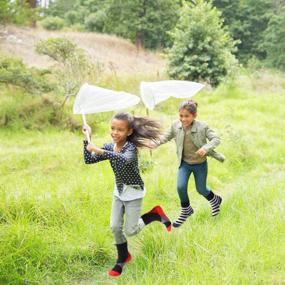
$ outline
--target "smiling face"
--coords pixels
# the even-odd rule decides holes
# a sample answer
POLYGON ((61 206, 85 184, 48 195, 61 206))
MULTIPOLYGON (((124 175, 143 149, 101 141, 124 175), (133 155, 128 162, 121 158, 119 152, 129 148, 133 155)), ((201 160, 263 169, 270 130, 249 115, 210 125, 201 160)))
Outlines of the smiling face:
POLYGON ((190 126, 196 117, 196 114, 193 114, 189 112, 189 111, 184 108, 181 108, 179 112, 180 121, 181 121, 183 128, 185 128, 190 127, 190 126))
POLYGON ((132 134, 132 129, 129 128, 129 124, 128 121, 114 118, 111 122, 111 136, 115 144, 121 145, 125 143, 127 139, 128 136, 132 134))

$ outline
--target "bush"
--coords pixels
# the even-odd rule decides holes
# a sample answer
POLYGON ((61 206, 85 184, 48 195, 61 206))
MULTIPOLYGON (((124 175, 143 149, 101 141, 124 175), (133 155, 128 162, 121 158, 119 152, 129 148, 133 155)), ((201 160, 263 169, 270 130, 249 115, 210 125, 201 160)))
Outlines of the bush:
POLYGON ((70 27, 71 30, 73 31, 80 32, 84 32, 86 31, 85 26, 79 23, 77 23, 71 26, 70 27))
POLYGON ((273 15, 270 19, 268 26, 264 33, 264 41, 261 45, 265 50, 267 55, 266 62, 270 68, 271 67, 279 69, 285 72, 285 35, 284 31, 285 21, 285 5, 281 11, 278 15, 273 15))
POLYGON ((61 30, 64 26, 65 25, 65 21, 61 18, 57 17, 46 17, 45 19, 41 21, 42 26, 46 29, 49 30, 61 30))
POLYGON ((73 25, 78 22, 77 21, 78 16, 76 12, 77 11, 69 11, 65 14, 65 18, 68 24, 71 25, 73 25))
POLYGON ((106 15, 104 11, 97 11, 99 12, 89 14, 85 21, 85 26, 88 31, 93 31, 102 32, 103 30, 106 19, 106 15))
POLYGON ((59 100, 55 97, 50 95, 38 96, 36 97, 30 96, 21 90, 13 88, 6 89, 1 95, 0 124, 1 129, 2 128, 23 129, 42 130, 48 127, 52 126, 74 130, 79 128, 80 124, 73 119, 71 113, 62 109, 59 100))
POLYGON ((43 54, 48 56, 57 61, 62 63, 66 62, 68 58, 71 58, 74 53, 75 53, 77 48, 75 44, 69 40, 65 38, 50 38, 47 40, 43 40, 39 41, 36 45, 36 50, 39 54, 43 54))
POLYGON ((16 58, 11 57, 2 55, 0 55, 0 83, 10 84, 16 86, 20 87, 24 89, 29 92, 36 93, 38 94, 51 91, 54 87, 47 81, 44 75, 50 72, 46 70, 39 70, 35 68, 27 68, 22 61, 16 58))
POLYGON ((169 57, 168 72, 171 78, 183 80, 205 81, 213 85, 218 85, 229 72, 236 63, 235 58, 232 53, 235 49, 234 46, 235 42, 231 38, 227 30, 222 27, 221 13, 209 3, 202 1, 197 1, 196 5, 185 4, 181 12, 180 18, 175 29, 171 34, 174 40, 174 45, 169 51, 169 57))
POLYGON ((89 75, 98 69, 93 65, 91 61, 86 54, 84 50, 77 47, 74 43, 67 39, 63 38, 51 38, 49 39, 40 41, 36 46, 36 51, 41 54, 47 55, 52 58, 58 62, 60 68, 55 69, 54 71, 57 75, 59 93, 63 94, 65 97, 63 104, 64 105, 66 101, 70 96, 74 95, 78 92, 80 85, 87 81, 89 75))
POLYGON ((7 23, 11 23, 19 25, 34 25, 34 24, 38 17, 38 12, 40 11, 37 9, 31 9, 29 5, 28 1, 18 1, 20 0, 14 1, 0 0, 0 23, 6 24, 7 23))
POLYGON ((0 23, 4 23, 8 22, 9 18, 8 13, 9 13, 9 9, 8 2, 6 1, 0 1, 0 23))

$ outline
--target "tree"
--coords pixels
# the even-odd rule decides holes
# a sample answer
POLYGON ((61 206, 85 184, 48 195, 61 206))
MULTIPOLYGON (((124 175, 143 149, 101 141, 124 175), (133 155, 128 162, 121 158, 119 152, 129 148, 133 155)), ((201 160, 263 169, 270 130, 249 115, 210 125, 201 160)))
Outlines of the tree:
POLYGON ((105 22, 107 18, 106 14, 104 10, 100 10, 95 13, 91 13, 85 20, 85 26, 88 31, 92 31, 103 32, 105 22))
POLYGON ((270 20, 267 28, 264 33, 264 42, 262 46, 266 52, 266 60, 269 66, 280 69, 285 71, 285 28, 284 30, 285 24, 285 6, 280 10, 276 10, 277 14, 273 15, 270 20))
POLYGON ((110 4, 107 8, 107 19, 105 25, 104 31, 108 33, 113 33, 123 37, 131 39, 132 41, 136 43, 137 47, 144 46, 150 48, 155 48, 161 46, 167 46, 170 39, 167 31, 173 28, 178 18, 178 12, 179 6, 177 2, 173 0, 110 0, 110 4))
POLYGON ((37 6, 37 2, 39 1, 35 0, 27 0, 27 2, 30 8, 36 8, 37 6))
POLYGON ((36 2, 35 0, 13 0, 15 1, 0 0, 0 23, 12 23, 22 25, 30 24, 31 26, 35 25, 35 21, 37 17, 38 12, 37 9, 34 9, 36 2))
POLYGON ((224 24, 228 26, 232 36, 236 40, 238 40, 237 47, 238 48, 237 57, 245 64, 251 57, 255 57, 261 60, 265 58, 266 54, 265 50, 260 46, 263 39, 263 33, 266 29, 270 18, 271 12, 273 8, 272 1, 282 1, 280 0, 238 0, 234 1, 224 0, 213 0, 213 5, 223 12, 222 13, 225 20, 224 24))
POLYGON ((58 0, 54 1, 51 1, 48 8, 44 10, 45 15, 57 17, 61 17, 67 12, 73 10, 75 6, 77 1, 63 0, 58 0))
MULTIPOLYGON (((38 1, 36 0, 27 0, 27 6, 31 9, 36 9, 37 7, 38 1)), ((32 27, 36 27, 36 17, 32 17, 30 20, 30 24, 32 27)), ((34 12, 33 14, 35 14, 34 12)))
POLYGON ((75 95, 79 88, 87 79, 91 72, 93 73, 96 71, 96 67, 90 60, 90 59, 83 49, 78 48, 76 44, 66 38, 51 38, 39 41, 36 46, 36 51, 40 54, 46 55, 50 57, 57 62, 58 66, 53 69, 60 83, 58 88, 60 93, 63 93, 65 97, 63 101, 62 106, 63 106, 70 96, 75 95))
POLYGON ((7 1, 0 1, 0 24, 3 23, 4 23, 8 22, 9 14, 9 6, 7 1))
POLYGON ((197 0, 197 4, 184 4, 177 24, 172 34, 174 41, 174 45, 169 51, 168 56, 169 60, 168 67, 168 72, 171 78, 183 80, 205 81, 213 85, 218 85, 228 73, 236 61, 232 53, 235 49, 234 47, 235 43, 231 38, 229 33, 223 25, 220 12, 209 3, 201 0, 197 0))

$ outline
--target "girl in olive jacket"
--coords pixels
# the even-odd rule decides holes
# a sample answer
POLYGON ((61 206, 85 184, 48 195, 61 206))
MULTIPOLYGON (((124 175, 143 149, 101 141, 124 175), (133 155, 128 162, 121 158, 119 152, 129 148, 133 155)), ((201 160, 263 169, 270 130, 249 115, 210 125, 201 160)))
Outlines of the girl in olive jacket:
POLYGON ((180 227, 194 211, 190 204, 188 193, 188 183, 191 173, 193 173, 195 182, 196 190, 209 201, 212 209, 212 216, 218 215, 220 210, 220 206, 222 202, 222 198, 211 191, 207 186, 207 175, 208 171, 207 156, 211 156, 221 162, 223 162, 225 158, 222 154, 214 151, 214 150, 220 143, 220 139, 217 135, 206 123, 196 120, 197 112, 197 103, 192 100, 181 103, 179 110, 179 114, 180 120, 173 123, 169 131, 158 144, 159 145, 168 142, 174 138, 176 143, 178 162, 179 164, 177 180, 177 189, 181 204, 181 212, 177 220, 173 223, 173 227, 180 227))

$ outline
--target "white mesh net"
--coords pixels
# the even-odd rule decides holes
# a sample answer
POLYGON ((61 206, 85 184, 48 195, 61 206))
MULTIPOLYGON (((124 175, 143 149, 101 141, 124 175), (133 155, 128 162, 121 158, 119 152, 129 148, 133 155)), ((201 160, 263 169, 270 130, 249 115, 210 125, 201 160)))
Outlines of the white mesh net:
POLYGON ((147 108, 153 110, 155 105, 171 97, 182 98, 189 98, 193 96, 202 89, 204 85, 199 83, 188 81, 170 80, 165 81, 149 82, 141 82, 140 87, 141 97, 143 102, 147 108))
POLYGON ((85 83, 86 84, 82 85, 76 97, 74 104, 73 109, 74 114, 87 114, 104 112, 117 110, 124 109, 128 108, 137 104, 140 102, 140 97, 124 92, 119 92, 99 87, 85 83))

